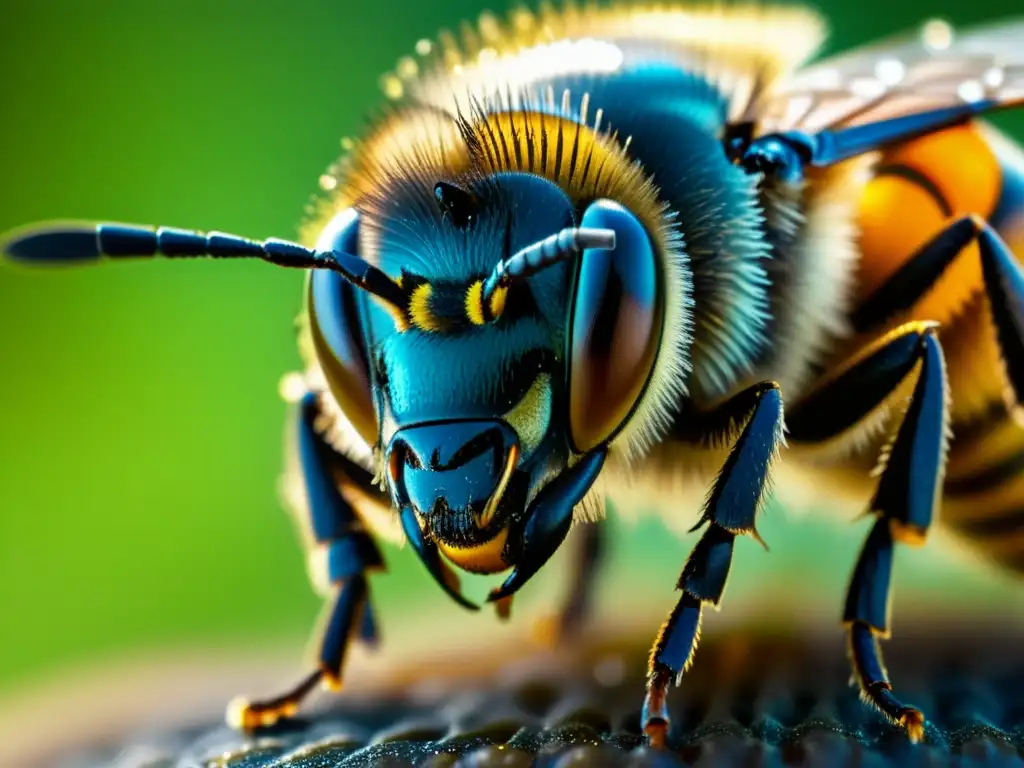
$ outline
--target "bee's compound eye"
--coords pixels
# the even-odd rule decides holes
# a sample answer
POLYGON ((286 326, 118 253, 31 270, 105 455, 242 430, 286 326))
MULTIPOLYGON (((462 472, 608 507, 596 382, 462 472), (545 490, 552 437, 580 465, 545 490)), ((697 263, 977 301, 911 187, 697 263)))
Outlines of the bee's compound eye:
MULTIPOLYGON (((317 357, 331 392, 351 424, 369 446, 377 441, 377 428, 356 289, 336 272, 314 271, 309 282, 308 311, 311 336, 317 357)), ((317 247, 325 250, 334 249, 357 253, 357 219, 354 212, 347 211, 335 217, 318 242, 317 247)))
POLYGON ((611 440, 625 425, 643 393, 653 369, 660 341, 663 313, 663 300, 656 257, 648 235, 636 217, 623 207, 610 201, 598 201, 588 208, 581 221, 581 227, 608 228, 616 231, 616 246, 613 251, 595 250, 581 254, 578 263, 570 316, 569 367, 569 409, 570 435, 574 449, 582 453, 611 440))

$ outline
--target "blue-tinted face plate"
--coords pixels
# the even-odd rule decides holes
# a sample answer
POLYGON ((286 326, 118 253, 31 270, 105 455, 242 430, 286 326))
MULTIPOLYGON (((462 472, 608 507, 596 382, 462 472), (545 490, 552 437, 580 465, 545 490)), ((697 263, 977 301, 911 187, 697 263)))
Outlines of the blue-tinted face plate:
POLYGON ((373 371, 394 503, 414 505, 420 522, 458 563, 475 570, 502 570, 508 562, 502 559, 510 521, 521 520, 540 483, 565 466, 568 451, 563 423, 552 414, 564 412, 564 351, 571 268, 567 264, 548 270, 509 292, 504 313, 495 322, 477 326, 467 319, 465 295, 471 285, 489 274, 498 262, 516 251, 576 223, 573 206, 557 186, 533 175, 505 174, 442 191, 441 201, 430 188, 431 205, 408 204, 402 217, 374 223, 380 265, 394 277, 404 273, 403 285, 422 285, 430 319, 399 330, 388 312, 367 303, 373 371), (503 541, 501 551, 480 556, 481 545, 503 541))

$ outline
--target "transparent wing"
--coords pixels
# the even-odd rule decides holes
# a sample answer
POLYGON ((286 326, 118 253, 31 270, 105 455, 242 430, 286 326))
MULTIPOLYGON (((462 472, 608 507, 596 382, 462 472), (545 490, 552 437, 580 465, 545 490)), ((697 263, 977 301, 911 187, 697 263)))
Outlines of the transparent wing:
POLYGON ((957 32, 944 21, 929 21, 916 33, 892 38, 839 55, 800 70, 777 84, 766 97, 759 112, 758 134, 791 131, 812 132, 863 125, 905 115, 968 104, 988 102, 991 108, 1024 102, 1024 16, 957 32))

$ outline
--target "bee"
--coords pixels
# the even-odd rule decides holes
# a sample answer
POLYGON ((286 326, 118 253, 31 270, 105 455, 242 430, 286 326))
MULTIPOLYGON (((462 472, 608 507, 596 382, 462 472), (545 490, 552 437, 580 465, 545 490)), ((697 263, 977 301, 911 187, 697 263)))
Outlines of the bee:
POLYGON ((36 264, 80 264, 137 257, 253 259, 309 271, 298 337, 306 368, 297 377, 290 461, 299 481, 296 505, 308 537, 310 570, 327 601, 315 669, 290 692, 261 702, 235 701, 228 719, 250 731, 291 715, 315 687, 340 688, 347 646, 378 637, 368 577, 385 566, 378 543, 389 523, 396 525, 439 587, 466 609, 480 609, 461 592, 458 571, 505 575, 486 600, 507 618, 512 599, 578 526, 575 584, 558 626, 563 638, 579 631, 600 557, 602 500, 696 481, 709 489, 702 509, 669 508, 665 515, 692 515, 700 535, 676 580, 677 601, 653 641, 642 711, 642 728, 650 745, 664 746, 671 726, 666 698, 694 661, 703 612, 721 602, 738 536, 753 536, 779 453, 830 500, 859 499, 874 521, 852 573, 842 615, 855 679, 865 700, 919 742, 926 717, 894 692, 878 642, 889 635, 891 570, 896 544, 923 545, 942 506, 943 524, 1010 569, 1024 570, 1024 271, 1024 151, 981 119, 993 110, 1024 104, 1024 19, 956 33, 939 21, 920 32, 808 65, 824 39, 824 21, 805 8, 710 8, 633 4, 524 8, 424 41, 382 81, 389 105, 322 180, 323 190, 298 242, 122 224, 47 224, 14 233, 3 244, 9 261, 36 264))

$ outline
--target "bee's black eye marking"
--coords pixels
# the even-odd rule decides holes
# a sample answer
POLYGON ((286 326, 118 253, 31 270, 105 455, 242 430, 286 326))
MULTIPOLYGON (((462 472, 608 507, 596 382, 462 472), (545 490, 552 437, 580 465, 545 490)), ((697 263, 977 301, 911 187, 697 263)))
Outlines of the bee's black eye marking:
POLYGON ((471 222, 478 206, 477 200, 470 192, 455 185, 445 182, 438 182, 434 188, 435 197, 442 213, 447 215, 453 224, 460 229, 466 228, 471 222))

